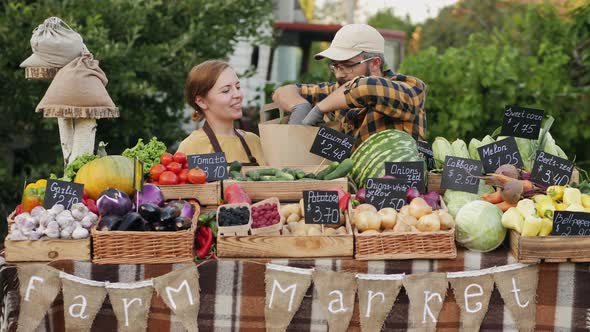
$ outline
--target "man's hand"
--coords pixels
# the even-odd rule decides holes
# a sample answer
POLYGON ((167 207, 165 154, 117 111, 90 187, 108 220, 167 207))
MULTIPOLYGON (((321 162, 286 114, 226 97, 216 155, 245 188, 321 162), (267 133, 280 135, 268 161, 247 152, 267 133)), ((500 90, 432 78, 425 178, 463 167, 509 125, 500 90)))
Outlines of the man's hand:
POLYGON ((277 103, 280 109, 290 112, 295 106, 307 102, 307 100, 300 95, 300 89, 296 85, 292 84, 280 87, 274 92, 272 97, 273 101, 277 103))
POLYGON ((304 119, 303 118, 302 124, 308 126, 317 126, 323 122, 324 113, 320 110, 320 109, 317 104, 311 110, 304 119))

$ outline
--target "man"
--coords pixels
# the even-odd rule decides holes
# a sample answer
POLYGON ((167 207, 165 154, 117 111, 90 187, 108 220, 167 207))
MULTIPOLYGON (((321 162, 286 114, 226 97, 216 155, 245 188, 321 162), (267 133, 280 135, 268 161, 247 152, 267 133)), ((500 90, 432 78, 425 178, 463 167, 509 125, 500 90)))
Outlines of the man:
POLYGON ((426 85, 419 79, 399 74, 394 74, 391 70, 383 71, 384 63, 384 39, 377 30, 367 24, 350 24, 342 27, 336 34, 329 48, 315 56, 316 61, 323 58, 331 60, 330 67, 336 78, 338 83, 303 84, 282 86, 275 91, 273 98, 280 108, 292 112, 289 124, 299 124, 316 126, 322 123, 324 114, 334 113, 333 117, 338 121, 343 132, 355 137, 358 144, 373 134, 386 129, 397 129, 407 132, 417 139, 424 139, 426 124, 424 105, 426 93, 426 85))

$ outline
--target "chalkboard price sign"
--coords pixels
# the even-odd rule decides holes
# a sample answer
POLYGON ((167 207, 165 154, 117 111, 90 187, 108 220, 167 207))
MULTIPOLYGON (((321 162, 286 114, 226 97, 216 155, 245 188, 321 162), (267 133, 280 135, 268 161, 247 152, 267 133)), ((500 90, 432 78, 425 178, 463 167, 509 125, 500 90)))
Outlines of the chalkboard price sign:
POLYGON ((553 227, 551 235, 566 236, 590 236, 590 213, 566 211, 555 211, 553 221, 553 227))
POLYGON ((478 148, 478 152, 483 165, 484 171, 487 173, 493 173, 496 169, 502 165, 507 164, 513 165, 519 168, 523 168, 523 162, 516 141, 514 137, 508 137, 508 138, 485 145, 478 148))
POLYGON ((503 136, 510 136, 534 139, 538 139, 544 112, 543 110, 513 106, 506 106, 504 113, 504 117, 501 134, 503 136))
POLYGON ((57 204, 64 205, 65 209, 69 209, 74 204, 81 202, 83 197, 84 185, 82 184, 65 181, 48 179, 44 199, 44 207, 48 209, 57 204))
POLYGON ((305 215, 305 224, 321 224, 336 225, 340 224, 339 198, 337 191, 303 191, 305 215))
POLYGON ((443 171, 441 184, 442 188, 474 193, 478 193, 479 181, 478 175, 479 177, 482 173, 482 165, 481 161, 456 157, 446 156, 443 167, 443 171))
POLYGON ((419 192, 423 193, 425 190, 425 163, 421 161, 415 162, 385 162, 385 174, 392 176, 397 179, 402 180, 408 187, 417 189, 419 192))
POLYGON ((553 155, 542 151, 539 151, 535 160, 531 174, 532 181, 546 186, 559 185, 566 185, 570 183, 572 174, 574 169, 574 163, 570 161, 553 155))
POLYGON ((219 153, 192 155, 187 156, 189 169, 195 168, 199 168, 203 170, 207 176, 207 181, 209 182, 221 180, 228 178, 228 171, 226 158, 224 151, 219 153))
POLYGON ((394 208, 399 211, 406 203, 406 193, 408 186, 405 180, 381 178, 368 178, 366 184, 366 202, 374 206, 379 210, 388 207, 394 208))
POLYGON ((312 145, 310 152, 332 161, 342 161, 350 156, 354 145, 355 139, 352 137, 327 127, 320 127, 312 145))
POLYGON ((418 140, 417 143, 418 152, 422 155, 427 164, 427 169, 431 170, 436 168, 435 162, 431 145, 427 142, 426 141, 418 140))

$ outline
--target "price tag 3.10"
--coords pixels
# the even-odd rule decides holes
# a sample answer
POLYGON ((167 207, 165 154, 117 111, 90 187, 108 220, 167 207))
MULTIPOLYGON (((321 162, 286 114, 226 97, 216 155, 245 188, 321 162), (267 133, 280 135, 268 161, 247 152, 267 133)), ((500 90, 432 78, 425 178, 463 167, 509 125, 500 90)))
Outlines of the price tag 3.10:
POLYGON ((305 212, 305 224, 318 224, 339 225, 340 223, 339 196, 337 191, 303 191, 304 206, 305 212))
POLYGON ((203 170, 207 176, 207 182, 222 180, 228 178, 228 171, 226 158, 224 152, 207 154, 193 155, 187 155, 189 169, 195 168, 199 168, 203 170))

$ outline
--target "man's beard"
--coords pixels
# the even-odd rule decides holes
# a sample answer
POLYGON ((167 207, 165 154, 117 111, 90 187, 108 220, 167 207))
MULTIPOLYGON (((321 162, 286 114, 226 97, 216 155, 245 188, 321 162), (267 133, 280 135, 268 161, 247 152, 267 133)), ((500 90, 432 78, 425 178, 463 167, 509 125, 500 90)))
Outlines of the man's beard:
MULTIPOLYGON (((346 84, 344 83, 349 82, 346 79, 342 78, 337 80, 338 84, 341 85, 346 84)), ((372 76, 371 72, 369 67, 367 65, 366 71, 364 75, 365 76, 367 77, 372 76)))

